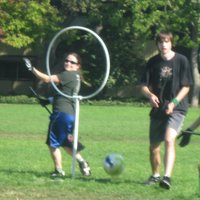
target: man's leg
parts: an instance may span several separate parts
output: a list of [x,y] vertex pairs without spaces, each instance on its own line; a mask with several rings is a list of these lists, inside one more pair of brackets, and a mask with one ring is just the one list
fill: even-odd
[[159,176],[160,174],[160,166],[161,162],[160,153],[160,144],[151,144],[150,147],[150,160],[152,171],[152,175],[155,176]]
[[167,128],[165,138],[165,148],[164,165],[164,176],[162,180],[160,182],[160,187],[161,187],[165,189],[170,189],[171,185],[171,177],[175,161],[176,154],[175,151],[175,142],[177,134],[176,130],[175,130],[171,128]]
[[150,146],[149,149],[149,156],[151,167],[152,173],[151,175],[145,183],[147,185],[151,185],[159,182],[160,180],[160,169],[161,161],[160,148],[160,144],[163,139],[163,137],[165,130],[164,128],[165,124],[163,121],[156,118],[152,118],[151,116],[150,120],[149,135]]
[[177,133],[174,129],[170,128],[167,128],[166,132],[165,141],[165,155],[164,160],[165,172],[165,176],[170,177],[171,177],[174,165],[176,155],[175,148],[175,142],[177,134]]
[[145,183],[145,185],[151,185],[159,182],[160,180],[160,165],[161,161],[160,156],[160,144],[154,145],[156,144],[152,145],[151,143],[149,150],[150,154],[150,165],[151,163],[152,174]]

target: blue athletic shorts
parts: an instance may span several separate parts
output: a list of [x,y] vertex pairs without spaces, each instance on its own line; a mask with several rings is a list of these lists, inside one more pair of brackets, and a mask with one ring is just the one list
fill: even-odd
[[177,133],[180,131],[184,121],[185,117],[185,115],[179,112],[174,112],[167,118],[163,118],[165,119],[159,118],[161,119],[151,117],[150,124],[150,128],[149,133],[150,131],[149,137],[151,145],[152,144],[158,143],[164,141],[166,129],[169,128],[170,128],[174,129]]
[[68,134],[72,134],[74,126],[75,118],[75,116],[74,115],[70,115],[66,113],[62,112],[53,112],[50,117],[50,122],[49,127],[47,140],[47,144],[54,148],[57,148],[61,146],[66,146],[66,144],[68,140]]
[[[75,120],[75,116],[74,115],[70,115],[66,113],[62,112],[53,112],[50,117],[50,120],[48,134],[46,144],[53,148],[66,147],[73,149],[73,142],[72,142],[68,140],[68,136],[69,134],[73,134],[74,124]],[[79,142],[78,141],[78,145],[77,150],[80,151],[84,149],[86,147]]]

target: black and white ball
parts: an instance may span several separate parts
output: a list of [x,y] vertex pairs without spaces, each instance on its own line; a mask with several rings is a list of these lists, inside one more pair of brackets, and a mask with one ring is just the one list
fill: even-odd
[[105,172],[111,176],[117,176],[121,174],[124,170],[124,157],[123,159],[122,155],[116,153],[112,153],[112,154],[107,155],[104,160],[103,165],[103,169],[104,167]]

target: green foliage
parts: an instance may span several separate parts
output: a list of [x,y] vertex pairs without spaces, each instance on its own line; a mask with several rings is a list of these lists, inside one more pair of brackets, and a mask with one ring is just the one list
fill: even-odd
[[36,98],[30,97],[23,95],[16,96],[12,95],[14,96],[0,96],[0,103],[13,104],[33,104],[37,103],[37,102]]
[[59,22],[61,22],[61,18],[58,15],[58,10],[54,8],[50,5],[49,0],[39,1],[41,0],[34,1],[30,1],[22,0],[20,1],[6,1],[0,2],[0,22],[1,26],[4,36],[3,42],[7,44],[17,48],[26,47],[31,45],[35,45],[39,42],[52,36],[58,29]]
[[[129,99],[113,100],[113,99],[95,100],[88,100],[80,101],[80,104],[83,105],[90,105],[107,106],[123,106],[127,105],[128,106],[132,105],[137,106],[147,106],[148,104],[145,98],[145,100],[144,100],[131,98]],[[29,97],[25,95],[19,95],[15,96],[14,95],[10,96],[0,96],[0,103],[3,104],[38,104],[38,102],[36,98],[34,97]]]
[[[108,48],[111,59],[111,71],[107,86],[108,87],[123,85],[137,84],[142,70],[145,64],[145,59],[144,50],[149,40],[154,39],[156,33],[162,29],[170,29],[175,33],[177,46],[192,48],[199,45],[200,39],[199,33],[200,27],[199,18],[200,6],[199,1],[181,0],[171,0],[167,1],[159,0],[155,1],[149,0],[126,0],[122,1],[118,0],[101,1],[91,0],[81,0],[83,1],[73,0],[68,1],[62,0],[53,1],[46,0],[28,1],[24,0],[18,1],[11,1],[5,0],[0,2],[0,21],[1,27],[5,35],[3,42],[15,47],[42,46],[44,51],[55,32],[70,24],[76,23],[90,28],[98,33],[105,42]],[[81,33],[74,32],[58,42],[55,58],[60,56],[63,51],[69,48],[79,50],[84,60],[83,66],[84,72],[88,81],[93,83],[94,88],[97,88],[103,78],[97,76],[102,73],[102,65],[104,66],[102,51],[92,40],[88,35]]]

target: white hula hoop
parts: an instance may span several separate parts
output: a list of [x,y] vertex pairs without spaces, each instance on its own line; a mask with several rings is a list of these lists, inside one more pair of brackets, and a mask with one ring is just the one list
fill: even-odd
[[85,31],[90,33],[91,34],[98,40],[102,47],[105,55],[106,63],[106,67],[105,76],[100,86],[96,91],[89,95],[85,96],[70,96],[60,91],[54,82],[50,79],[51,84],[58,93],[67,98],[71,98],[76,99],[76,98],[81,99],[88,99],[93,97],[97,95],[104,87],[105,86],[109,76],[110,70],[110,59],[108,51],[106,46],[103,40],[93,31],[87,28],[80,26],[69,26],[71,27],[67,27],[58,32],[51,41],[48,48],[46,58],[46,67],[48,76],[51,77],[51,74],[49,64],[51,50],[55,42],[59,36],[65,32],[70,30],[77,29]]

